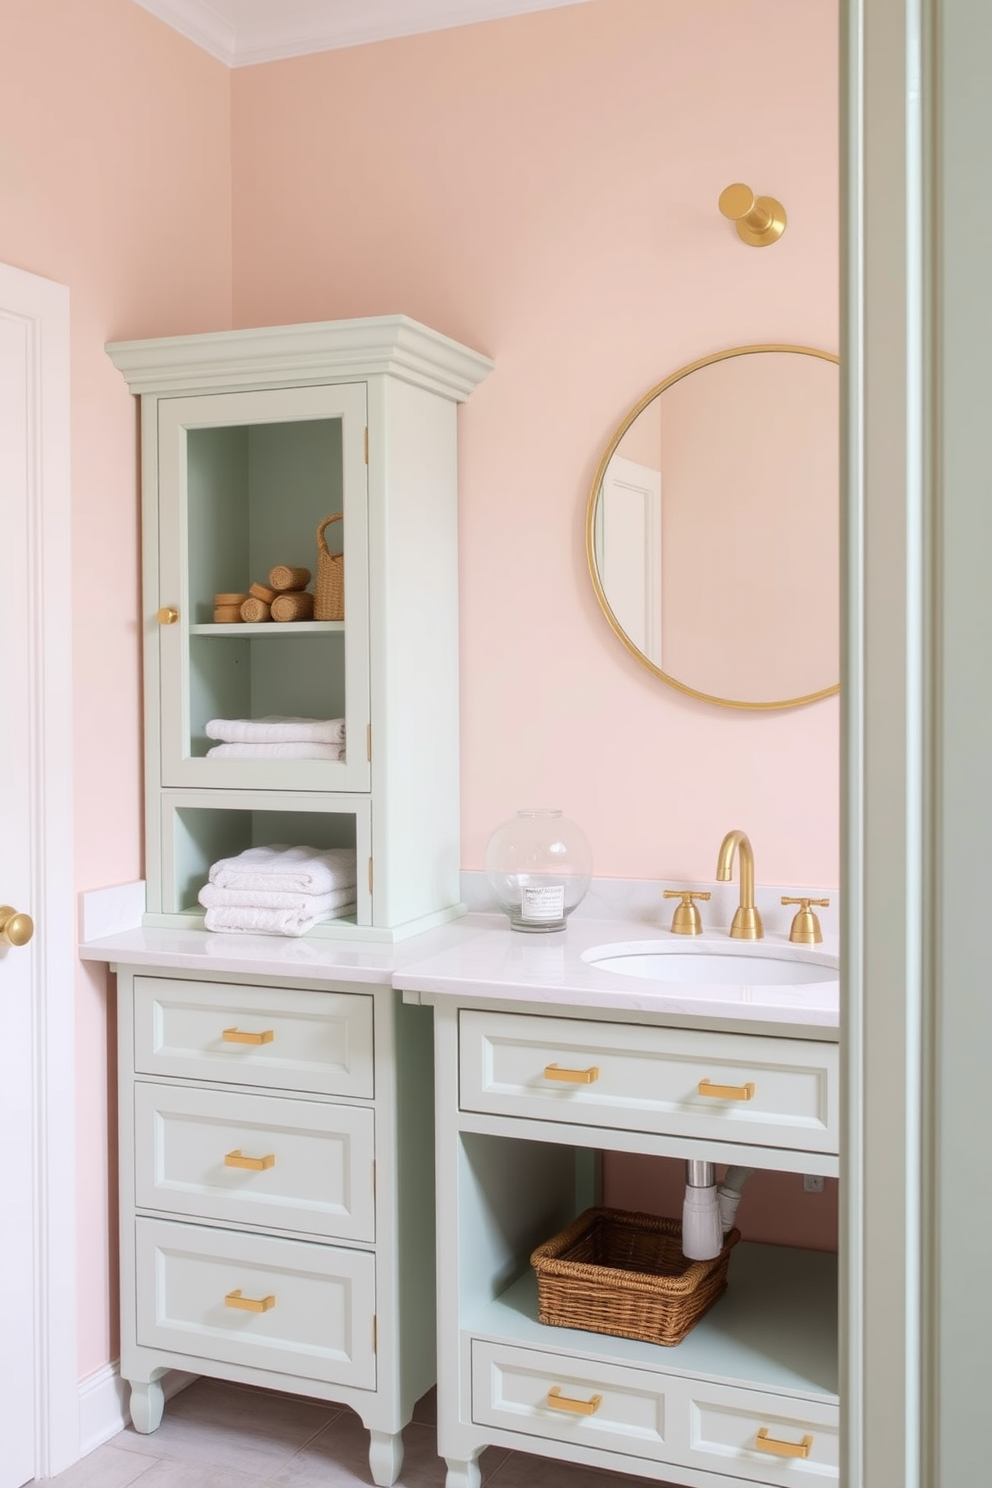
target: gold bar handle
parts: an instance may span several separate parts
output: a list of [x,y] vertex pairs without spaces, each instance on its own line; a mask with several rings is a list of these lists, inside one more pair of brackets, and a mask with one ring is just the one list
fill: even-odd
[[259,1033],[244,1032],[235,1027],[223,1030],[222,1037],[223,1041],[237,1044],[258,1046],[273,1042],[275,1037],[274,1030],[265,1030]]
[[229,1167],[257,1171],[262,1171],[274,1167],[276,1159],[274,1154],[268,1154],[262,1157],[256,1158],[244,1156],[239,1148],[226,1154],[224,1158],[224,1164]]
[[590,1084],[599,1079],[599,1067],[591,1066],[583,1070],[578,1069],[562,1068],[556,1063],[546,1065],[543,1072],[545,1079],[578,1084]]
[[257,1299],[242,1296],[242,1289],[236,1289],[226,1294],[224,1300],[225,1306],[235,1309],[258,1313],[263,1313],[275,1307],[276,1299],[274,1295],[270,1295]]
[[698,1094],[705,1097],[727,1100],[750,1101],[755,1095],[756,1087],[753,1082],[748,1082],[742,1086],[715,1084],[705,1078],[698,1083]]
[[809,1457],[814,1438],[810,1435],[804,1435],[801,1442],[793,1443],[782,1441],[769,1436],[768,1428],[763,1427],[758,1430],[755,1446],[757,1450],[768,1454],[784,1457],[805,1459]]
[[601,1394],[595,1394],[587,1401],[580,1400],[563,1396],[559,1387],[555,1386],[549,1389],[546,1402],[547,1406],[552,1409],[586,1416],[594,1414],[599,1408],[603,1398]]

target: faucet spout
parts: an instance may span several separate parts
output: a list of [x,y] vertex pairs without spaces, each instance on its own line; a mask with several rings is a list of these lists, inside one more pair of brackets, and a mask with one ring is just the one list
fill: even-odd
[[731,938],[750,940],[763,939],[763,925],[754,900],[754,859],[752,846],[746,833],[736,828],[725,835],[719,851],[716,877],[718,881],[726,882],[732,880],[734,857],[738,856],[740,867],[740,904],[733,918],[730,934]]

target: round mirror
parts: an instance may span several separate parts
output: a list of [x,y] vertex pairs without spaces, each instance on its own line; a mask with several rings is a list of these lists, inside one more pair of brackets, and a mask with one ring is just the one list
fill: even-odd
[[786,708],[810,702],[839,691],[839,357],[804,346],[760,344],[719,352],[684,367],[647,393],[625,418],[599,464],[587,508],[586,546],[593,585],[610,624],[627,648],[661,679],[702,700],[740,708]]

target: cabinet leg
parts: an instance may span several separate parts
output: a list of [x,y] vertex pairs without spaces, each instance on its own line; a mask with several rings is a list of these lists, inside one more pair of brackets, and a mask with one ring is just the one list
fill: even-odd
[[392,1488],[398,1477],[402,1467],[404,1451],[401,1432],[392,1433],[370,1430],[369,1464],[374,1483],[381,1488]]
[[140,1434],[148,1434],[154,1432],[161,1424],[165,1400],[163,1387],[158,1380],[149,1382],[130,1382],[130,1411],[133,1428]]
[[465,1460],[446,1459],[447,1469],[445,1488],[481,1488],[481,1470],[477,1458]]

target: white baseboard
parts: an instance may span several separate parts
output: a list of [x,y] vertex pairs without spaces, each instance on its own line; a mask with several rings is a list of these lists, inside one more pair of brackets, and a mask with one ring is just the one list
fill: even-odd
[[[127,1405],[127,1386],[120,1376],[118,1361],[113,1361],[82,1380],[79,1387],[79,1456],[84,1457],[119,1433],[130,1421]],[[199,1376],[173,1369],[161,1381],[168,1400],[192,1383]]]

